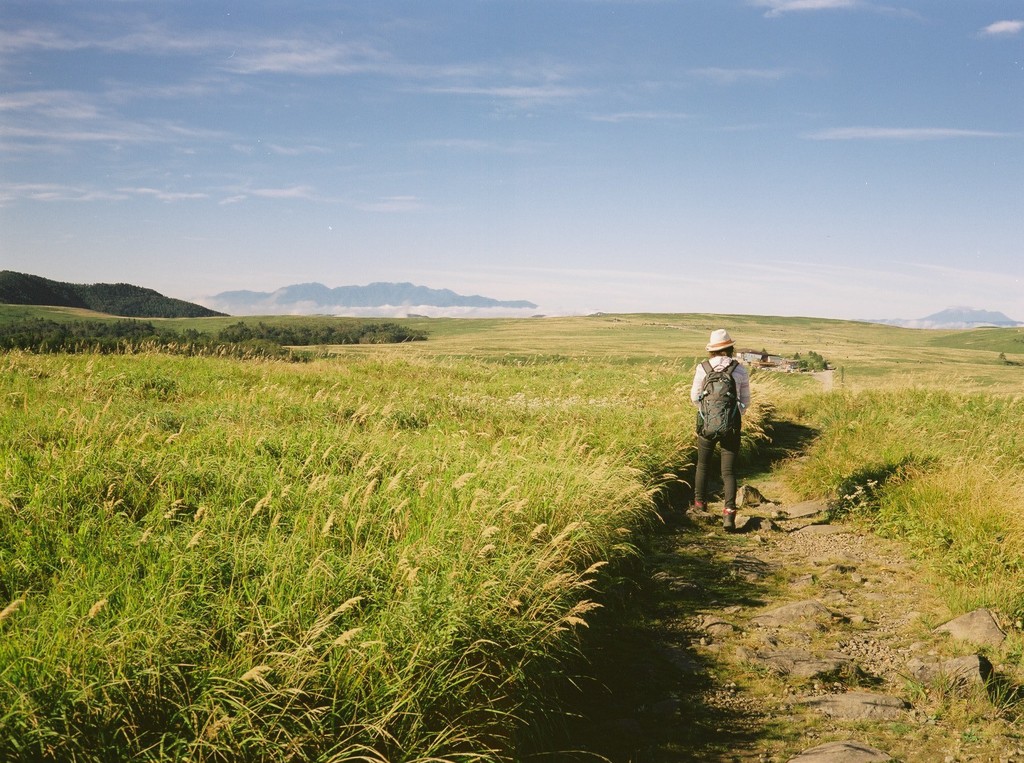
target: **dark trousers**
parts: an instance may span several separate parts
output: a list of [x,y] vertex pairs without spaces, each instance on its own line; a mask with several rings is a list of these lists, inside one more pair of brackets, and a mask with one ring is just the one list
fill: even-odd
[[[725,508],[736,509],[737,483],[735,473],[735,463],[740,449],[740,434],[738,430],[717,441],[720,446],[721,475],[724,487],[724,502]],[[708,476],[715,449],[715,442],[702,437],[698,435],[698,458],[695,475],[694,494],[695,502],[706,503]]]

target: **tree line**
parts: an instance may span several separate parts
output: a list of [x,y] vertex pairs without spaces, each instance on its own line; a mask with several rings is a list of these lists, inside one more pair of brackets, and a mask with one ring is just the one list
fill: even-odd
[[806,357],[801,357],[800,353],[796,353],[794,357],[801,371],[821,371],[826,370],[830,367],[828,361],[820,354],[812,350],[807,352]]
[[291,325],[275,325],[262,322],[251,324],[240,321],[220,331],[217,337],[222,341],[239,343],[256,340],[264,340],[284,346],[305,346],[316,345],[393,343],[424,340],[426,336],[425,332],[412,330],[391,322],[344,322],[307,322]]
[[391,322],[370,322],[354,321],[336,325],[324,323],[277,326],[264,323],[250,324],[239,322],[212,334],[192,329],[180,331],[157,325],[150,321],[130,320],[105,321],[89,320],[61,322],[39,318],[14,321],[0,325],[0,351],[19,350],[42,353],[65,352],[129,353],[145,350],[152,350],[191,355],[229,355],[243,357],[288,357],[297,354],[289,348],[323,345],[379,344],[426,340],[425,332],[412,330]]

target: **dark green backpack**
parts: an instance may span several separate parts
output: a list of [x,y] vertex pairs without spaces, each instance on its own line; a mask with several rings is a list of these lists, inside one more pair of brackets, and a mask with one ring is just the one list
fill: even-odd
[[714,370],[709,361],[705,360],[702,364],[706,374],[698,401],[697,433],[704,438],[715,441],[719,440],[731,433],[738,432],[740,428],[740,412],[738,400],[737,386],[732,374],[738,363],[734,358],[725,368],[719,371]]

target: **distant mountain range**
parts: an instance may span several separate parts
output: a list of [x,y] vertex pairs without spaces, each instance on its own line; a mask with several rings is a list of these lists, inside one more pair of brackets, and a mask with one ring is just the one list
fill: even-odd
[[224,314],[197,304],[167,297],[151,289],[123,283],[109,284],[101,283],[85,285],[60,282],[33,275],[4,270],[0,274],[0,303],[10,304],[83,308],[121,317],[146,318],[209,317]]
[[965,307],[952,307],[920,319],[905,320],[901,319],[876,319],[868,322],[880,323],[910,328],[935,329],[966,329],[986,327],[1009,327],[1024,326],[1024,323],[1013,320],[1002,313],[982,310]]
[[[408,283],[375,282],[364,286],[344,286],[331,288],[319,283],[295,284],[272,292],[228,291],[203,299],[201,304],[167,297],[151,289],[124,283],[72,284],[2,269],[0,273],[0,304],[11,304],[83,308],[123,317],[144,318],[204,317],[232,315],[320,314],[403,317],[407,315],[524,316],[538,307],[527,300],[499,300],[478,295],[461,295],[448,289],[435,289]],[[1024,325],[1000,312],[961,307],[952,307],[919,319],[870,319],[866,322],[922,329],[970,329],[982,327],[1016,327]]]
[[260,292],[243,290],[222,292],[204,300],[209,305],[234,315],[303,314],[407,314],[411,311],[431,313],[441,310],[469,313],[475,310],[489,311],[492,315],[496,310],[513,311],[536,310],[537,304],[523,300],[503,301],[477,295],[464,296],[447,289],[434,289],[409,283],[376,282],[363,286],[345,286],[330,288],[318,282],[286,286],[271,292]]

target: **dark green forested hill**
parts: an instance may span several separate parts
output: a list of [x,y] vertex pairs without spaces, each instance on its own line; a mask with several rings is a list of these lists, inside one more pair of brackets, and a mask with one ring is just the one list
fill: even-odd
[[0,303],[84,308],[113,315],[126,317],[151,318],[211,317],[223,314],[193,303],[164,296],[154,290],[124,283],[110,284],[74,284],[55,281],[37,276],[4,270],[0,272]]

